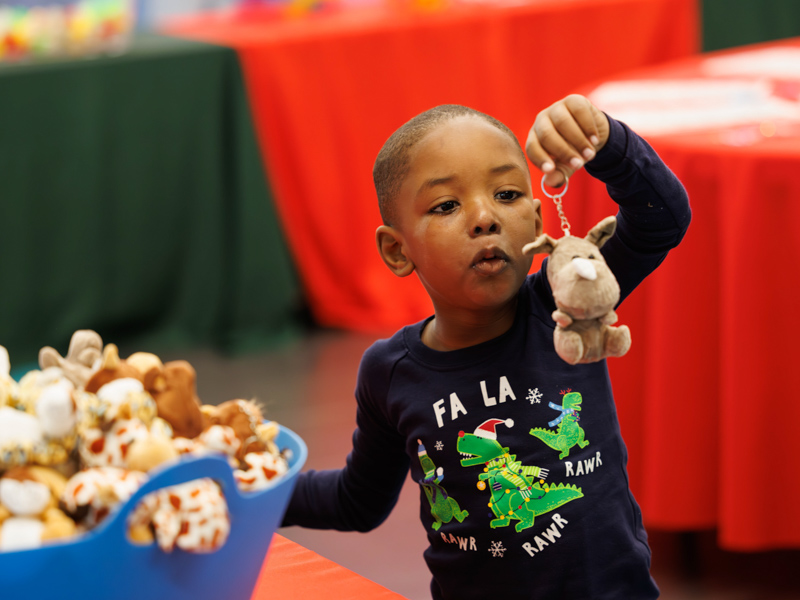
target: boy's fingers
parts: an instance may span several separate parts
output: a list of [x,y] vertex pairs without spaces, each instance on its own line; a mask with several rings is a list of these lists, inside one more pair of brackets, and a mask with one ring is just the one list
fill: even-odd
[[587,114],[585,108],[573,103],[573,107],[579,116],[573,113],[569,104],[565,101],[552,106],[548,112],[549,121],[552,125],[553,131],[547,125],[547,120],[543,120],[540,135],[544,148],[563,164],[568,164],[575,169],[581,168],[585,162],[594,158],[595,152],[594,147],[583,128],[583,124],[579,119],[590,122],[591,135],[596,134],[591,112]]
[[566,182],[568,177],[570,177],[574,171],[561,167],[544,176],[544,182],[546,186],[554,188],[561,188]]
[[533,164],[543,172],[546,173],[553,171],[555,168],[552,158],[542,147],[537,136],[534,125],[530,129],[526,143],[525,149],[528,157]]
[[[583,137],[577,124],[564,106],[550,108],[537,116],[529,136],[529,145],[533,147],[540,146],[542,152],[548,156],[554,167],[562,167],[574,170],[580,169],[587,159],[582,156],[576,146],[581,143],[576,139]],[[543,168],[543,172],[549,172],[549,168]]]
[[564,176],[565,172],[567,176],[572,175],[572,170],[566,168],[562,165],[557,165],[553,158],[543,147],[539,139],[539,135],[536,130],[536,124],[530,130],[526,144],[526,153],[531,162],[545,174],[545,182],[548,186],[555,187],[560,187],[566,181]]
[[[557,169],[562,171],[569,176],[594,157],[607,138],[607,121],[603,123],[604,115],[586,98],[579,95],[570,95],[539,113],[530,131],[526,145],[526,150],[531,161],[546,174],[554,173]],[[562,180],[562,176],[552,175],[546,182],[555,185]]]
[[570,176],[575,171],[582,167],[585,162],[570,143],[565,138],[547,113],[540,113],[530,131],[526,145],[526,151],[532,163],[536,165],[547,176],[546,183],[552,186],[558,186],[564,183],[564,174]]
[[574,94],[565,98],[564,103],[581,130],[583,140],[579,142],[584,145],[579,149],[585,158],[587,155],[587,150],[593,155],[599,148],[601,136],[600,128],[597,119],[599,112],[586,97]]

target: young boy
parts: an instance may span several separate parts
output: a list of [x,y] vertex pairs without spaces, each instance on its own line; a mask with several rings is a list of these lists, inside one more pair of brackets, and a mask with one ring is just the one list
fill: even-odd
[[[394,506],[410,466],[412,478],[420,484],[421,518],[431,546],[423,554],[432,573],[431,592],[434,599],[554,599],[630,600],[658,598],[658,590],[649,573],[650,552],[638,505],[628,489],[625,447],[621,437],[605,361],[571,366],[556,356],[553,340],[555,306],[544,269],[528,276],[532,260],[521,249],[542,232],[539,200],[534,199],[526,157],[511,130],[492,118],[462,106],[441,106],[416,116],[391,136],[375,160],[374,178],[384,224],[377,230],[377,246],[387,266],[400,277],[416,272],[433,302],[435,315],[369,347],[362,360],[357,382],[357,427],[344,469],[301,474],[283,524],[319,528],[366,531],[380,525]],[[555,186],[582,166],[605,183],[619,207],[617,232],[601,249],[621,288],[623,299],[681,240],[691,219],[688,200],[682,185],[642,139],[579,96],[570,96],[539,113],[528,138],[527,155]]]

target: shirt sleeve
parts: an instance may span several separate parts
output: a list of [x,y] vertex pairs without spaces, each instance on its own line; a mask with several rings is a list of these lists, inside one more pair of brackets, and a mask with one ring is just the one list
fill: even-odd
[[385,411],[385,396],[390,378],[390,373],[382,373],[383,368],[376,359],[375,352],[370,349],[365,354],[360,367],[356,392],[357,406],[357,427],[353,435],[353,445],[343,469],[319,471],[311,470],[300,473],[283,522],[284,526],[295,525],[318,529],[334,529],[342,531],[368,531],[380,525],[388,516],[395,505],[408,472],[410,463],[403,439],[389,423]]
[[648,143],[623,123],[609,117],[610,133],[608,141],[593,160],[586,164],[587,172],[604,183],[610,196],[619,206],[616,234],[603,246],[602,253],[619,283],[622,300],[664,260],[670,250],[678,245],[683,238],[692,219],[688,196],[682,184]]

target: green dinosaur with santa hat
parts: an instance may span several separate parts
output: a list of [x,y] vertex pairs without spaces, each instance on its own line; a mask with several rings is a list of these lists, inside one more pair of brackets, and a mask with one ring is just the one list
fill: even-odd
[[514,423],[512,419],[488,419],[479,425],[473,433],[458,432],[457,450],[464,456],[461,461],[462,467],[484,465],[484,472],[479,474],[478,489],[483,490],[489,488],[491,496],[490,507],[496,518],[490,521],[490,526],[494,528],[511,525],[512,518],[516,520],[515,530],[519,532],[532,526],[536,516],[549,512],[575,499],[583,497],[582,490],[574,485],[556,484],[545,484],[544,480],[549,473],[546,469],[535,466],[525,466],[516,460],[516,455],[509,454],[509,448],[503,447],[497,441],[496,427],[501,424],[511,428]]

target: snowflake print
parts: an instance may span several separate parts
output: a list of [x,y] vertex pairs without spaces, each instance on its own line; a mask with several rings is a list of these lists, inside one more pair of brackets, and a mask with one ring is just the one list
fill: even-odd
[[540,403],[541,399],[544,395],[536,388],[534,389],[529,389],[526,399],[530,401],[531,404]]
[[435,447],[436,450],[439,451],[443,450],[444,445],[443,445],[442,441],[437,441],[434,447]]
[[492,554],[493,557],[498,557],[502,558],[506,549],[503,545],[502,541],[498,542],[493,541],[489,550]]

